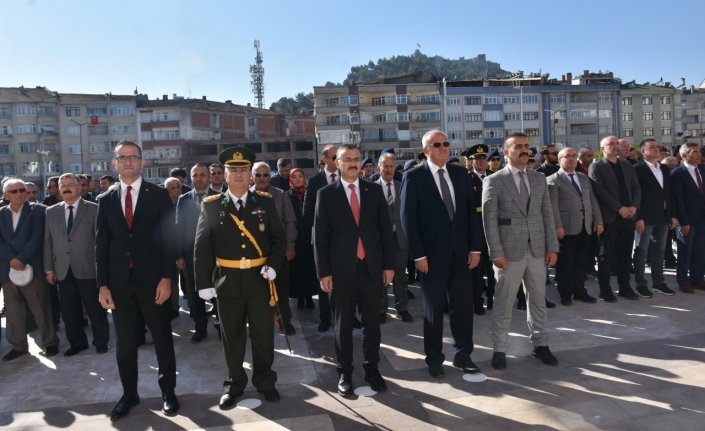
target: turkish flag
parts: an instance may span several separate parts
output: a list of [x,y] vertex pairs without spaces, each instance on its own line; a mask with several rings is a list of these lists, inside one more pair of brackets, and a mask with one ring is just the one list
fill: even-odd
[[99,123],[99,119],[98,116],[91,116],[91,118],[90,120],[92,125],[97,125]]

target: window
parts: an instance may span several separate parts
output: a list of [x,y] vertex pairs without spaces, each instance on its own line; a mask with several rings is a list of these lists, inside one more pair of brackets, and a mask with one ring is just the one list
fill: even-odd
[[539,129],[537,128],[529,128],[525,129],[525,134],[530,137],[538,137],[539,135]]
[[613,134],[613,126],[611,125],[601,125],[599,128],[599,134],[602,135],[609,135]]
[[141,112],[140,115],[140,122],[143,123],[150,123],[152,120],[152,113],[150,112]]
[[153,139],[156,140],[171,140],[180,139],[180,131],[178,130],[168,130],[166,131],[154,131],[153,134]]
[[649,121],[653,120],[653,112],[644,112],[642,115],[642,119],[645,121]]
[[460,131],[450,131],[448,136],[451,141],[457,141],[461,139],[462,139],[462,132]]
[[624,136],[627,137],[632,137],[633,135],[633,129],[631,128],[624,128],[623,131]]
[[36,125],[34,124],[20,124],[18,127],[18,133],[21,134],[32,134],[36,133]]
[[[251,140],[255,140],[256,138],[256,133],[249,133],[248,135],[248,139]],[[247,143],[246,145],[248,145]]]
[[30,162],[26,162],[22,163],[21,168],[22,175],[31,176],[35,176],[39,175],[39,163],[36,161],[32,161]]
[[92,153],[104,153],[109,151],[109,146],[107,142],[102,142],[104,143],[91,143],[90,146],[89,152]]
[[92,161],[90,170],[93,172],[108,171],[110,168],[110,163],[107,161],[101,161],[99,162],[93,162]]
[[127,103],[114,103],[110,105],[109,110],[111,116],[133,116],[135,113],[134,109],[134,105]]
[[104,106],[88,106],[87,109],[87,114],[89,117],[96,116],[107,116],[108,114],[108,108]]
[[596,118],[597,116],[597,111],[594,109],[571,109],[570,114],[570,119],[592,118]]
[[400,122],[409,122],[409,113],[407,112],[400,112],[398,113],[397,114],[397,121]]
[[373,123],[384,123],[386,122],[387,114],[381,113],[383,114],[377,114],[373,115]]
[[539,113],[537,112],[524,112],[523,116],[524,120],[538,120],[539,116]]
[[502,112],[500,111],[486,111],[484,114],[484,121],[502,121]]
[[598,102],[608,103],[612,102],[612,94],[610,93],[599,93],[598,96]]
[[470,130],[466,131],[466,139],[481,139],[482,137],[482,130]]
[[598,110],[598,118],[612,118],[612,110],[608,109],[602,109]]
[[650,96],[646,96],[642,98],[642,105],[652,105],[653,103],[653,98]]
[[550,102],[552,105],[555,104],[564,104],[565,102],[565,94],[551,94],[550,97]]
[[249,117],[248,120],[248,127],[255,127],[255,118],[253,117]]
[[501,104],[502,98],[498,95],[491,95],[489,96],[485,96],[484,99],[484,104],[486,105],[497,104]]
[[461,105],[460,104],[460,98],[458,97],[450,97],[446,99],[446,105],[451,106]]
[[483,130],[483,134],[485,138],[503,138],[504,136],[504,129],[500,128],[489,128]]
[[671,96],[661,96],[660,99],[662,105],[666,105],[671,104]]
[[461,122],[462,120],[462,115],[460,114],[452,114],[447,116],[447,121],[450,123],[454,123]]
[[70,145],[68,146],[69,152],[69,154],[76,155],[81,154],[81,145],[77,144],[73,144],[75,145]]
[[466,96],[465,99],[465,105],[481,105],[482,103],[482,98],[479,96]]
[[11,149],[10,145],[0,145],[0,155],[10,155],[11,153]]
[[672,131],[671,127],[662,127],[661,130],[661,135],[665,135],[664,136],[668,135],[672,135]]
[[37,151],[37,143],[34,143],[27,142],[23,143],[20,143],[20,152],[23,153],[36,153]]
[[80,107],[76,106],[68,106],[65,108],[66,116],[70,118],[73,117],[80,117]]
[[107,135],[108,133],[108,124],[100,124],[95,126],[91,125],[88,125],[88,134],[89,136],[102,135]]
[[311,141],[296,141],[294,144],[294,151],[309,151],[313,150],[313,142]]
[[53,106],[42,105],[37,108],[37,114],[40,116],[56,117],[56,112]]
[[538,95],[524,95],[523,98],[523,103],[526,104],[537,104],[538,102]]
[[42,147],[44,151],[48,151],[52,153],[56,153],[57,151],[57,144],[54,142],[44,142],[42,146]]
[[266,145],[266,147],[267,151],[272,152],[286,152],[290,151],[290,143],[288,142],[271,142]]
[[417,96],[417,100],[416,98],[417,103],[439,103],[439,94],[431,94],[427,95],[423,95]]
[[[326,125],[336,125],[341,123],[340,118],[340,116],[328,116],[330,117],[326,117]],[[254,119],[249,119],[253,122],[254,124]],[[249,126],[252,127],[253,125]]]
[[0,125],[0,136],[11,136],[12,134],[12,126],[10,125]]
[[325,99],[324,103],[326,107],[334,107],[339,105],[339,98],[327,98],[329,99]]
[[632,97],[622,97],[621,100],[621,105],[624,106],[628,106],[632,105]]
[[17,106],[16,107],[16,114],[19,115],[34,115],[36,114],[36,110],[35,106],[31,105],[19,105]]
[[653,136],[653,128],[644,128],[643,131],[643,135],[646,136]]
[[4,163],[0,164],[0,173],[4,176],[8,176],[15,175],[15,167],[14,163]]
[[11,118],[11,109],[9,106],[5,105],[0,105],[0,118]]
[[435,111],[433,112],[423,112],[417,113],[414,120],[418,122],[429,122],[440,121],[440,113]]
[[141,132],[141,139],[144,141],[151,141],[152,139],[152,132],[150,131],[145,131]]
[[478,113],[474,113],[470,114],[465,114],[465,122],[482,122],[482,114]]
[[110,134],[131,134],[135,133],[135,125],[132,123],[113,123],[110,127]]
[[504,96],[503,99],[503,103],[506,104],[519,104],[519,96]]
[[521,114],[518,112],[505,112],[504,115],[504,120],[507,121],[520,121],[521,117]]
[[[396,104],[405,105],[409,103],[409,96],[406,94],[397,94],[396,97]],[[356,99],[356,96],[349,96],[351,97],[355,97]]]
[[660,119],[663,120],[671,120],[672,116],[671,112],[669,111],[665,111],[660,113]]
[[564,126],[554,126],[553,129],[555,136],[562,136],[566,135],[566,127]]
[[621,120],[624,121],[633,121],[633,113],[631,112],[623,112],[621,115]]
[[82,167],[81,163],[70,163],[69,168],[70,172],[75,173],[82,173]]
[[373,97],[372,100],[372,105],[374,106],[378,106],[385,105],[386,103],[386,97]]
[[45,124],[40,126],[40,130],[42,134],[54,134],[56,133],[55,126],[53,125]]

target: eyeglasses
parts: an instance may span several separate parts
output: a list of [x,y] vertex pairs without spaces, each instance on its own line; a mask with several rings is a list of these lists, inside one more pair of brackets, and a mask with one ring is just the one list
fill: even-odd
[[27,191],[27,189],[26,188],[22,188],[20,189],[8,190],[7,193],[13,194],[22,193],[26,193]]
[[265,177],[265,178],[270,176],[270,173],[255,173],[254,175],[256,178]]
[[429,148],[431,146],[435,148],[440,148],[441,146],[445,147],[449,147],[450,146],[450,142],[446,141],[442,142],[435,142],[430,145],[429,144]]
[[136,155],[131,155],[127,156],[121,155],[120,156],[116,156],[115,159],[118,163],[124,163],[129,161],[129,162],[133,163],[138,161],[141,160],[141,157]]
[[333,154],[335,155],[330,156],[326,155],[327,158],[334,160],[336,160],[337,156],[338,155]]

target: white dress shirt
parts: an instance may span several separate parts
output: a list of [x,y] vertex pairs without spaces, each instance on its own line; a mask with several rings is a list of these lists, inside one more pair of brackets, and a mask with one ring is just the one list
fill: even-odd
[[[131,191],[132,201],[132,213],[134,217],[134,215],[136,206],[142,181],[141,175],[138,179],[133,182],[130,186],[132,187]],[[124,215],[125,211],[125,193],[127,189],[128,185],[121,180],[120,181],[120,195],[121,205]]]

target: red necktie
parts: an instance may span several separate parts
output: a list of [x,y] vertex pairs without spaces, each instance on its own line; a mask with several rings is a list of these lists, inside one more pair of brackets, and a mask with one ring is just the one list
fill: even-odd
[[125,197],[125,216],[126,222],[128,226],[128,229],[131,229],[133,220],[133,211],[132,198],[131,194],[132,186],[127,186]]
[[705,189],[703,185],[702,178],[700,174],[699,170],[696,166],[695,171],[699,192],[702,194],[705,193]]
[[[356,193],[354,184],[348,184],[351,191],[350,203],[354,219],[357,226],[359,227],[360,221],[360,210],[359,201]],[[365,253],[363,245],[360,237],[358,237],[357,251],[356,253],[358,260],[363,260],[365,257]]]

